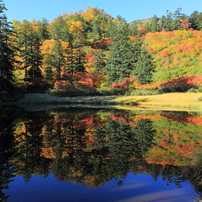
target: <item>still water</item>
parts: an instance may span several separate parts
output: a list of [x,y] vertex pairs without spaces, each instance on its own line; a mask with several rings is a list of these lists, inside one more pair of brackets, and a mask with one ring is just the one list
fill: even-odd
[[192,202],[201,200],[202,180],[202,115],[195,112],[153,111],[133,110],[129,111],[113,109],[71,108],[56,108],[45,110],[24,110],[10,107],[9,109],[1,109],[0,120],[0,192],[0,201],[17,202],[87,202],[91,201],[102,202],[171,202]]

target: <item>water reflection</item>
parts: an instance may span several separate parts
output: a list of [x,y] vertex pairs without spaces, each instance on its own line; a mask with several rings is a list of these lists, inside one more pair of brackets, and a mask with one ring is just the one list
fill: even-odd
[[59,181],[77,183],[82,185],[86,184],[89,188],[98,187],[105,184],[112,179],[116,180],[118,185],[122,185],[126,176],[130,171],[134,176],[140,173],[151,175],[155,181],[160,175],[167,184],[174,183],[179,189],[184,181],[190,181],[195,187],[197,191],[201,191],[201,160],[196,158],[196,154],[201,150],[202,138],[202,117],[196,113],[180,112],[166,112],[109,110],[103,109],[96,110],[90,109],[60,109],[39,112],[15,111],[11,109],[1,113],[0,118],[0,135],[1,139],[0,146],[1,157],[0,162],[0,192],[1,201],[7,201],[8,196],[2,192],[9,187],[9,183],[14,177],[22,175],[25,182],[29,182],[32,177],[42,175],[45,179],[51,172]]

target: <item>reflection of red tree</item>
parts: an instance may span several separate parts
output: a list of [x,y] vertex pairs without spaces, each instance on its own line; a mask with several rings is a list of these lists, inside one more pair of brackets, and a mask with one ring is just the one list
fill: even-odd
[[[66,79],[62,80],[57,80],[54,84],[54,89],[72,89],[74,90],[78,88],[79,86],[79,84],[84,84],[86,87],[95,88],[99,87],[100,84],[98,83],[102,80],[103,80],[104,76],[105,75],[96,73],[78,72],[73,74],[73,75],[66,71],[67,72],[62,72],[61,75]],[[75,81],[72,81],[73,80]]]
[[146,160],[147,163],[152,164],[152,163],[157,164],[164,165],[162,166],[168,165],[172,165],[176,166],[177,165],[175,161],[175,159],[172,159],[168,157],[169,158],[163,158],[163,155],[156,156],[155,153],[153,157],[152,155],[150,156],[149,156]]
[[166,140],[160,140],[159,143],[159,145],[164,147],[168,147],[172,145],[173,144]]
[[94,136],[94,128],[97,128],[103,126],[104,123],[102,123],[100,116],[99,116],[95,114],[87,116],[76,116],[76,115],[71,117],[70,115],[69,117],[66,115],[55,115],[54,118],[56,123],[61,123],[60,127],[61,131],[61,134],[66,140],[68,144],[68,136],[69,138],[68,132],[70,127],[75,129],[78,130],[85,130],[84,136],[82,138],[82,142],[86,145],[88,150],[90,149],[91,150],[95,149],[94,143],[97,139]]
[[126,123],[128,126],[130,123],[130,122],[128,118],[128,116],[124,115],[111,115],[113,114],[109,115],[110,118],[114,120],[118,120],[118,121]]
[[58,123],[62,123],[62,128],[68,128],[70,123],[70,125],[71,127],[79,129],[86,129],[92,127],[99,127],[103,124],[99,122],[99,116],[97,115],[90,115],[87,117],[77,117],[75,116],[71,118],[72,117],[68,117],[67,119],[67,115],[55,115],[54,118],[55,122]]
[[180,113],[161,113],[160,116],[166,118],[171,121],[180,122],[178,123],[192,124],[200,126],[202,126],[202,116],[198,115],[193,115],[189,114],[186,112],[182,112]]
[[[98,139],[94,138],[96,137],[90,136],[85,140],[85,144],[88,145],[92,144],[93,143]],[[90,149],[95,149],[95,147],[94,147]]]
[[196,149],[190,146],[185,145],[182,145],[176,149],[183,152],[183,153],[186,152],[191,152],[195,150]]
[[136,125],[135,121],[131,120],[129,120],[129,117],[125,115],[109,115],[110,118],[114,120],[117,120],[124,123],[133,127],[136,127]]
[[158,120],[160,118],[159,114],[155,115],[137,115],[132,118],[133,117],[129,117],[126,115],[111,115],[113,114],[109,115],[110,118],[114,120],[117,120],[124,123],[128,125],[132,125],[130,126],[135,127],[137,126],[137,122],[143,119]]
[[187,117],[187,122],[195,125],[202,126],[202,116],[196,115],[198,116]]
[[159,119],[159,115],[157,114],[155,115],[136,115],[135,118],[137,120],[147,119],[154,120],[158,120]]
[[83,124],[87,125],[91,125],[95,124],[95,120],[94,117],[90,116],[92,117],[89,117],[79,122],[85,123]]
[[59,115],[55,115],[54,118],[55,122],[58,123],[66,123],[70,121],[69,118],[68,120],[66,116]]

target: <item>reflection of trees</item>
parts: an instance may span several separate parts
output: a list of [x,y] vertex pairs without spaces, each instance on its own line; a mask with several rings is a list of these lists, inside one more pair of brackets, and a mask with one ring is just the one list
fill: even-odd
[[[146,173],[152,175],[155,181],[160,175],[168,184],[174,182],[178,187],[185,178],[185,174],[189,172],[188,164],[184,164],[177,167],[175,163],[182,162],[187,162],[181,160],[182,156],[188,158],[188,152],[183,152],[184,149],[193,147],[200,141],[199,136],[194,132],[199,131],[198,125],[190,129],[184,124],[177,122],[173,122],[167,119],[152,115],[152,120],[149,119],[149,115],[137,115],[137,119],[134,113],[131,117],[126,111],[106,111],[82,110],[62,109],[60,110],[54,110],[48,113],[30,112],[17,121],[15,131],[16,157],[11,159],[14,166],[18,170],[16,175],[24,175],[25,181],[29,181],[32,175],[42,175],[46,178],[51,172],[58,180],[66,182],[70,181],[73,183],[86,184],[90,187],[96,187],[104,184],[111,179],[116,179],[119,185],[122,183],[121,178],[124,178],[130,170],[133,174],[142,173]],[[194,138],[189,142],[189,136]],[[175,158],[175,153],[180,154],[176,157],[178,161]],[[179,131],[181,131],[181,136],[177,135]],[[189,135],[185,131],[190,131]]]
[[[189,165],[192,159],[195,152],[201,149],[201,137],[202,139],[201,133],[202,127],[197,125],[191,124],[187,125],[183,123],[177,121],[173,121],[166,118],[161,118],[153,122],[153,126],[156,131],[153,142],[153,146],[149,150],[147,154],[146,161],[149,163],[154,163],[164,165],[171,165],[180,167]],[[179,116],[179,113],[174,114],[173,111],[173,117]],[[164,112],[164,117],[168,113]]]
[[187,112],[183,111],[181,112],[161,112],[160,115],[162,117],[164,117],[168,119],[169,120],[181,123],[188,124],[192,124],[198,126],[202,126],[202,120],[201,116],[196,113],[191,113],[191,114]]
[[98,120],[97,121],[98,117],[93,110],[93,112],[86,111],[87,113],[71,111],[64,113],[58,113],[54,114],[55,122],[45,127],[48,129],[49,133],[48,135],[44,137],[45,142],[44,146],[51,149],[52,157],[51,172],[54,173],[55,177],[60,180],[65,182],[70,180],[74,183],[78,183],[82,184],[86,182],[91,186],[97,186],[104,183],[95,177],[96,173],[100,173],[100,169],[101,165],[99,163],[101,158],[99,157],[97,158],[88,148],[88,138],[87,134],[90,128],[96,127],[100,124]]
[[[143,158],[145,155],[151,144],[154,132],[152,128],[152,122],[147,119],[141,120],[138,122],[136,127],[131,126],[126,118],[124,114],[122,117],[119,115],[113,116],[109,116],[106,121],[106,125],[100,129],[98,129],[96,134],[99,138],[96,139],[106,139],[104,150],[108,149],[110,159],[109,162],[109,173],[111,177],[119,177],[124,178],[129,171],[133,169],[133,172],[137,172],[135,168],[139,170],[138,165],[141,161],[143,164]],[[103,140],[99,142],[103,145]]]
[[13,126],[14,116],[12,110],[8,111],[1,109],[0,120],[0,201],[7,201],[7,200],[9,196],[4,193],[3,194],[3,189],[7,189],[9,188],[9,184],[12,180],[11,179],[13,176],[13,169],[10,164],[9,161],[10,158],[13,157],[14,152],[13,137]]
[[[18,168],[18,173],[23,175],[27,182],[33,173],[38,173],[48,175],[47,169],[54,174],[56,178],[62,181],[69,181],[80,183],[86,183],[90,186],[98,186],[113,178],[125,177],[128,172],[133,168],[138,167],[138,163],[145,154],[150,146],[153,135],[152,123],[149,119],[140,120],[135,128],[130,125],[118,120],[114,120],[108,117],[105,121],[100,122],[101,118],[93,111],[87,113],[69,110],[67,112],[61,111],[58,112],[54,111],[53,115],[46,120],[40,115],[34,114],[28,116],[23,124],[24,129],[16,136],[16,142],[18,145],[18,158],[14,162]],[[42,167],[42,162],[46,164]],[[124,115],[127,120],[128,118]]]
[[17,153],[16,151],[17,158],[15,158],[14,162],[18,173],[20,173],[24,178],[26,182],[29,182],[29,180],[34,173],[38,172],[40,166],[40,162],[42,159],[40,156],[42,144],[42,135],[41,135],[44,122],[44,117],[40,115],[42,114],[32,113],[27,113],[25,117],[24,118],[25,120],[22,125],[22,131],[17,134],[15,134],[15,142],[17,146]]
[[202,154],[200,150],[199,152],[197,152],[194,156],[193,160],[192,161],[192,169],[189,169],[187,173],[187,177],[194,186],[194,187],[196,191],[200,196],[201,200],[202,198]]

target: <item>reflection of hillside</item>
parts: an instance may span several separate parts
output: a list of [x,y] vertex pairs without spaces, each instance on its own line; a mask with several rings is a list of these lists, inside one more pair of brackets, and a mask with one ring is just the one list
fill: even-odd
[[[125,116],[126,120],[129,119],[128,115],[112,114],[108,116],[97,115],[96,113],[75,113],[73,110],[73,113],[69,112],[65,113],[58,112],[58,115],[55,111],[52,116],[48,116],[45,122],[34,116],[33,117],[20,122],[15,128],[15,142],[18,149],[17,155],[12,161],[15,166],[18,170],[17,174],[22,174],[26,180],[29,180],[29,176],[37,172],[42,174],[44,171],[40,169],[44,161],[49,172],[54,173],[55,177],[63,181],[70,181],[80,183],[86,183],[89,187],[93,187],[105,184],[109,180],[116,176],[123,177],[130,171],[131,167],[130,165],[134,163],[134,159],[139,161],[146,152],[150,144],[152,136],[152,132],[150,131],[151,123],[148,119],[142,123],[136,123],[136,129],[132,126],[108,117],[117,117]],[[141,133],[141,129],[144,124],[149,126]],[[37,127],[36,125],[37,120],[41,120]]]
[[16,153],[10,160],[16,170],[16,175],[23,175],[25,180],[28,182],[32,175],[42,175],[47,176],[52,172],[57,179],[65,182],[70,181],[73,183],[85,184],[89,187],[96,187],[104,184],[108,181],[114,178],[121,184],[121,178],[124,178],[131,170],[134,174],[139,173],[146,173],[152,175],[155,180],[160,174],[168,181],[175,181],[180,184],[183,170],[183,176],[188,176],[190,163],[195,151],[199,150],[201,146],[201,127],[197,125],[190,126],[176,121],[170,120],[166,117],[184,117],[187,113],[170,115],[166,112],[162,113],[142,114],[136,115],[136,114],[123,111],[95,111],[69,110],[67,111],[63,110],[50,112],[43,115],[35,113],[28,114],[23,118],[19,119],[16,125],[14,133]]
[[202,126],[202,116],[198,115],[199,114],[195,115],[192,115],[187,112],[163,112],[165,113],[160,113],[160,116],[168,119],[172,121],[175,121],[181,123],[190,124],[199,125],[197,126]]
[[160,114],[162,118],[157,121],[154,121],[153,123],[156,130],[152,147],[149,149],[146,160],[149,163],[155,163],[163,165],[185,166],[189,165],[193,157],[195,152],[199,151],[201,149],[202,135],[201,130],[202,132],[202,127],[197,125],[186,125],[185,123],[191,115],[185,112],[173,113],[165,112]]

